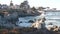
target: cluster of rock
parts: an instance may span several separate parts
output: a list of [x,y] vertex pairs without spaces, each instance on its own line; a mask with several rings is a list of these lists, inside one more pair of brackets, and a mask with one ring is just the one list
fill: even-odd
[[51,26],[46,29],[50,30],[55,31],[57,32],[60,31],[60,27],[54,25],[52,28]]
[[3,11],[5,12],[0,13],[0,24],[1,28],[5,27],[6,28],[11,28],[16,26],[16,22],[18,21],[18,16],[16,12],[15,12],[11,14],[10,15],[7,11]]
[[[0,3],[0,26],[5,27],[6,26],[7,27],[13,27],[18,26],[15,24],[19,21],[18,20],[19,17],[32,16],[36,16],[41,15],[41,12],[37,11],[39,10],[34,7],[30,8],[29,3],[28,5],[28,1],[25,1],[21,3],[22,4],[17,6],[20,8],[16,8],[13,4],[11,0],[10,6],[3,5],[3,7]],[[5,6],[6,6],[6,7],[5,8]],[[7,26],[7,25],[8,25],[9,26]]]
[[10,5],[11,6],[8,6],[4,4],[2,6],[0,3],[0,12],[3,10],[7,10],[8,12],[12,12],[12,13],[16,11],[19,15],[20,16],[32,16],[39,15],[42,14],[38,11],[39,10],[34,7],[30,8],[30,4],[29,6],[28,1],[25,1],[20,4],[22,5],[17,5],[15,6],[12,2],[11,0]]

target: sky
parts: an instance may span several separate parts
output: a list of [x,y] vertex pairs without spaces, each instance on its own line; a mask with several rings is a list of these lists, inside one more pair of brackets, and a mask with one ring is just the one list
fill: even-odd
[[[60,10],[60,0],[27,0],[28,1],[30,6],[32,7],[34,6],[37,7],[41,7],[39,6],[44,7],[56,8]],[[9,5],[11,0],[0,0],[1,5],[2,4],[6,4]],[[13,0],[12,0],[14,4],[18,4],[19,5],[24,1],[26,0]]]

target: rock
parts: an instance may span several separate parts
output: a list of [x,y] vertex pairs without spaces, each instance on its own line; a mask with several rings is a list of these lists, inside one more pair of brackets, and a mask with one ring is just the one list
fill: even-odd
[[34,23],[34,21],[33,20],[29,20],[28,23]]

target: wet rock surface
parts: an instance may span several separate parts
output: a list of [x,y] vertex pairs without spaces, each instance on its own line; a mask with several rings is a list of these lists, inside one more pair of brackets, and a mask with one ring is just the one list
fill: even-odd
[[33,20],[29,20],[28,23],[34,23],[34,21]]
[[[5,28],[12,28],[16,26],[16,22],[18,21],[18,17],[17,16],[18,16],[16,12],[12,14],[11,14],[10,15],[5,13],[5,14],[2,13],[0,13],[0,25],[1,27],[0,28],[6,27]],[[6,14],[6,15],[5,14]]]

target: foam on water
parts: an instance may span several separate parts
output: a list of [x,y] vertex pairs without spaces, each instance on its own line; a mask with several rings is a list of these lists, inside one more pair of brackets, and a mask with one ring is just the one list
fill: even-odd
[[[60,12],[55,12],[57,11],[53,12],[45,12],[45,13],[46,22],[45,20],[46,28],[50,22],[51,23],[54,25],[60,26]],[[22,21],[24,23],[20,23],[17,25],[27,27],[31,26],[32,23],[28,23],[29,20],[33,20],[36,21],[33,19],[37,19],[37,20],[42,18],[44,15],[43,14],[39,16],[33,16],[21,17],[19,18],[19,22]]]
[[46,12],[45,15],[46,21],[45,22],[48,27],[49,22],[50,23],[52,23],[54,25],[60,26],[60,12],[56,11],[54,12]]

